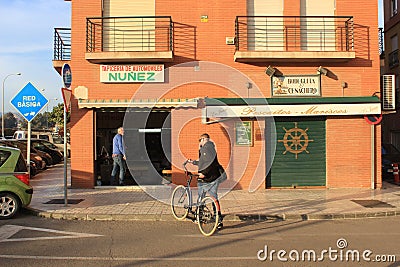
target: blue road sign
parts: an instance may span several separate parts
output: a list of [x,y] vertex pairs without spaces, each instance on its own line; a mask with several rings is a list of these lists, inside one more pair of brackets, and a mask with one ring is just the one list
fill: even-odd
[[71,68],[69,64],[65,63],[62,68],[62,77],[64,85],[64,87],[69,88],[70,88],[72,81],[72,75]]
[[42,95],[40,91],[29,82],[25,87],[20,90],[17,94],[11,101],[11,103],[24,118],[29,122],[34,119],[34,118],[40,111],[49,101]]

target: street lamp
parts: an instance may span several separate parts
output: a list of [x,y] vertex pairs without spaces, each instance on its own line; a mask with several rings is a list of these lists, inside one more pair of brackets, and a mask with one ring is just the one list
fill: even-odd
[[3,79],[2,88],[2,136],[3,140],[5,137],[4,130],[5,130],[4,123],[4,114],[5,116],[4,111],[4,88],[5,90],[4,85],[6,80],[9,76],[16,75],[21,75],[21,73],[11,73],[13,74],[9,74]]

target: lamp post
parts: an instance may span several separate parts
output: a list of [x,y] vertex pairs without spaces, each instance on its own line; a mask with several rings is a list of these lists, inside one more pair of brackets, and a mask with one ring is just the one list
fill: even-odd
[[2,88],[2,136],[3,140],[5,137],[4,130],[5,130],[4,121],[4,91],[5,90],[4,85],[6,80],[9,76],[16,75],[21,75],[21,73],[11,73],[13,74],[9,74],[3,79]]

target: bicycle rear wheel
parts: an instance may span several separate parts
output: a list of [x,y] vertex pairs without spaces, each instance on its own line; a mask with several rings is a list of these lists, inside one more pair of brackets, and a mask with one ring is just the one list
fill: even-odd
[[206,236],[210,236],[211,235],[216,231],[219,220],[219,217],[217,209],[217,204],[215,200],[211,197],[207,196],[201,202],[198,208],[197,215],[197,219],[199,228],[202,234]]
[[188,213],[189,206],[189,195],[188,191],[186,187],[182,185],[178,185],[174,190],[171,197],[171,208],[173,216],[178,220],[183,220],[187,217]]

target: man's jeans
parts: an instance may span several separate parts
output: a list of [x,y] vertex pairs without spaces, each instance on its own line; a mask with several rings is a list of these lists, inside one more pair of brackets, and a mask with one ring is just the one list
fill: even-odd
[[115,177],[117,173],[117,172],[119,168],[119,184],[123,184],[124,183],[125,167],[125,163],[122,155],[118,155],[118,156],[113,157],[113,167],[111,175],[111,182],[110,180],[111,185],[117,185],[117,183]]
[[217,200],[218,200],[218,195],[217,193],[219,185],[221,182],[222,177],[219,177],[219,178],[209,183],[199,182],[198,183],[198,194],[199,198],[202,196],[203,192],[208,192],[208,194]]

